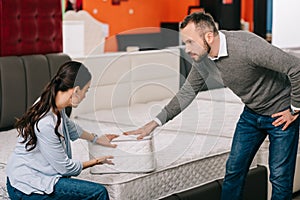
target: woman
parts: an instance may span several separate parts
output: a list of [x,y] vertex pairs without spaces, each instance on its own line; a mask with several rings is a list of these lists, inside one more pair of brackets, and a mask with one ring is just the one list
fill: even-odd
[[106,189],[101,185],[96,183],[70,178],[70,176],[76,176],[80,174],[82,170],[95,165],[106,164],[113,164],[111,160],[111,156],[97,158],[84,162],[77,161],[72,159],[70,142],[79,138],[83,139],[106,146],[115,147],[111,142],[118,135],[109,134],[99,137],[95,134],[89,133],[83,130],[68,118],[65,112],[65,108],[71,106],[75,109],[85,97],[91,83],[91,75],[87,68],[82,64],[78,62],[71,61],[62,65],[59,69],[57,73],[47,85],[43,91],[40,98],[16,123],[16,128],[19,134],[18,140],[15,149],[8,162],[7,167],[7,185],[8,193],[11,199],[81,199],[91,199],[104,200],[109,199]]

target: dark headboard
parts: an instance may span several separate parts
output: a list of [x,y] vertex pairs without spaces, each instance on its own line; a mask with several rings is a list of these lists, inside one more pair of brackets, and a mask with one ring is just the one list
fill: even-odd
[[15,118],[21,116],[34,102],[40,95],[41,91],[49,80],[56,72],[59,66],[70,59],[68,55],[60,53],[47,54],[43,55],[41,54],[21,56],[14,56],[0,57],[0,130],[3,130],[12,128],[15,122]]

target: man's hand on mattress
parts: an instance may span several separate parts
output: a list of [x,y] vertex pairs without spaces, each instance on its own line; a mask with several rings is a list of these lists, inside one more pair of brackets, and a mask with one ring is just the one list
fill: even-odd
[[116,144],[112,144],[111,141],[116,138],[120,136],[119,135],[113,134],[105,134],[101,136],[96,140],[96,142],[97,144],[108,147],[111,147],[114,148],[118,146]]
[[143,127],[140,128],[135,130],[129,131],[122,133],[125,135],[140,135],[136,138],[139,140],[143,139],[144,137],[149,135],[158,125],[153,119],[152,121],[151,121],[143,126]]

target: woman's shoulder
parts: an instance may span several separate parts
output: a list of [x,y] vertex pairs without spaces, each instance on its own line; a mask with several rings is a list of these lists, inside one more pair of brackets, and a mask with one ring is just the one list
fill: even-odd
[[37,127],[38,125],[38,129],[54,129],[55,125],[56,125],[57,119],[56,115],[52,112],[49,111],[49,112],[44,115],[38,122]]
[[55,123],[56,123],[57,119],[57,116],[52,112],[50,111],[44,115],[40,120],[40,122]]

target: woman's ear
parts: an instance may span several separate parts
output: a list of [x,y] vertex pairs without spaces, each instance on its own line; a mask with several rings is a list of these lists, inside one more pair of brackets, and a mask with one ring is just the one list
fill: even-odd
[[70,95],[70,99],[71,98],[78,95],[79,89],[79,87],[77,86],[75,87],[68,90],[68,91]]
[[79,90],[80,90],[79,86],[77,86],[73,88],[73,93],[78,94]]

